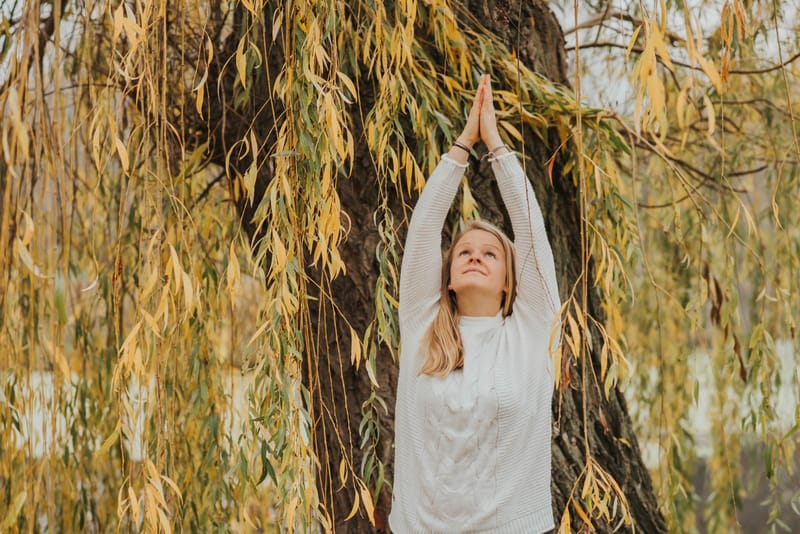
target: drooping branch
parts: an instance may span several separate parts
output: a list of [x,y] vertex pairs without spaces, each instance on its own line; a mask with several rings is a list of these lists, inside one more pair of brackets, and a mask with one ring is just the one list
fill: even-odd
[[[797,51],[785,61],[772,66],[755,69],[732,69],[728,70],[728,74],[745,76],[766,74],[772,72],[788,67],[800,58],[800,51]],[[622,44],[609,41],[595,41],[579,45],[579,49],[602,48],[614,48],[627,50],[629,46]],[[699,72],[703,72],[702,67],[679,60],[671,59],[672,64]],[[633,46],[630,51],[639,54],[645,52],[643,47]],[[575,45],[564,48],[568,52],[574,52]],[[659,56],[655,57],[660,64],[665,65],[664,60]]]

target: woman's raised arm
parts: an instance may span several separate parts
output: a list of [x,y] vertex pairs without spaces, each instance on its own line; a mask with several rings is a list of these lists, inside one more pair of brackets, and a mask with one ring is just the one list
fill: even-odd
[[474,99],[464,130],[430,176],[416,204],[409,226],[401,268],[399,303],[399,314],[401,333],[406,326],[419,326],[435,316],[441,289],[442,254],[441,249],[441,235],[444,222],[460,183],[472,145],[480,139],[480,107],[483,100],[486,82],[482,79]]
[[537,310],[554,314],[558,312],[560,303],[553,256],[539,205],[532,188],[515,154],[510,153],[495,157],[492,165],[505,206],[512,223],[517,262],[517,298]]
[[517,263],[517,298],[535,310],[544,311],[554,314],[558,312],[560,305],[553,255],[547,235],[541,211],[533,190],[516,156],[503,143],[498,132],[490,82],[487,77],[481,105],[480,125],[481,137],[492,154],[492,166],[507,211],[511,220],[514,234]]
[[441,234],[445,219],[456,193],[466,166],[444,156],[428,180],[415,208],[409,225],[402,262],[400,276],[399,305],[399,316],[401,330],[408,326],[416,326],[435,315],[441,288],[441,271],[442,267]]

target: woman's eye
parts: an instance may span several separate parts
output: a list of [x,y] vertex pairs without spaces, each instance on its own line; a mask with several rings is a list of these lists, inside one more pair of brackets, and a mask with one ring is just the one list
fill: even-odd
[[460,257],[461,256],[464,256],[469,254],[468,250],[463,250],[459,252]]
[[487,256],[495,260],[496,256],[494,252],[489,252],[488,251]]

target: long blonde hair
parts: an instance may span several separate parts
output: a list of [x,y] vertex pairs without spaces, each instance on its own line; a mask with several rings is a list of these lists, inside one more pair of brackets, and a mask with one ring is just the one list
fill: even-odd
[[463,367],[464,351],[458,324],[459,317],[454,292],[449,290],[451,265],[454,251],[460,239],[470,230],[482,230],[493,234],[501,243],[505,258],[506,267],[505,292],[501,306],[504,318],[511,313],[516,294],[516,281],[515,254],[513,245],[509,238],[496,226],[486,221],[469,221],[453,239],[442,265],[441,282],[441,293],[438,313],[425,335],[422,344],[426,357],[419,374],[425,374],[442,377],[454,370]]

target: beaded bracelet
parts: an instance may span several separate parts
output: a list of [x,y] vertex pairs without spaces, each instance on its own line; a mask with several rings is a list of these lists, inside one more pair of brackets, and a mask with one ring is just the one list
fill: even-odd
[[490,155],[494,156],[495,151],[499,150],[503,148],[507,149],[510,153],[511,152],[511,148],[506,144],[502,144],[488,151]]
[[509,153],[512,152],[511,148],[506,144],[502,144],[490,150],[484,155],[482,159],[486,159],[489,161],[494,161],[498,156],[494,155],[495,151],[505,148]]

